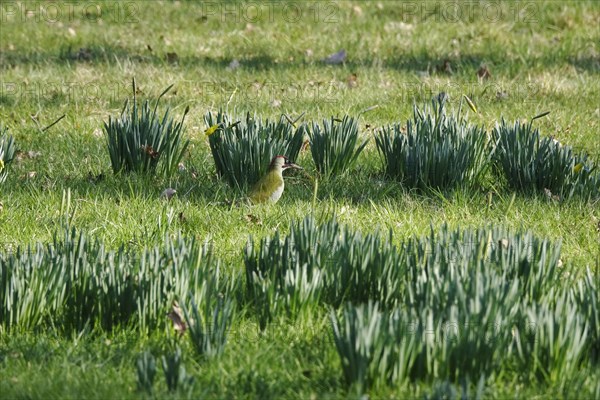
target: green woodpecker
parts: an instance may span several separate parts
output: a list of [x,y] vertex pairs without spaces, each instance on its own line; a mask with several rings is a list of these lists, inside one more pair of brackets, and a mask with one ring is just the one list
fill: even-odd
[[287,157],[279,155],[274,157],[271,162],[267,172],[253,187],[249,194],[250,201],[254,204],[262,203],[266,202],[275,203],[279,200],[282,195],[284,188],[284,181],[282,173],[285,169],[292,168],[302,169],[301,167],[290,161]]

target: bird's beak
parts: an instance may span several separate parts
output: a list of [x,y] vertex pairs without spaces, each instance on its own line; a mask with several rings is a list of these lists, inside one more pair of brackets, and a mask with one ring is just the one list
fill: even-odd
[[293,168],[302,170],[303,168],[300,166],[292,162],[288,162],[283,166],[286,168]]

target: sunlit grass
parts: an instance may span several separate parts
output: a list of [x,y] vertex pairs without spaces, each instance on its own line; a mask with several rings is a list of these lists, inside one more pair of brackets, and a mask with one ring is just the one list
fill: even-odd
[[[0,124],[9,128],[18,152],[0,189],[0,252],[7,254],[35,242],[49,243],[64,217],[63,192],[71,191],[70,224],[113,250],[125,246],[133,251],[164,244],[164,236],[180,232],[201,242],[208,241],[228,272],[243,273],[243,251],[250,236],[258,240],[279,232],[284,236],[296,222],[311,214],[319,224],[332,217],[364,233],[393,231],[393,245],[447,225],[449,229],[477,229],[491,223],[561,243],[561,261],[572,279],[599,272],[599,203],[577,198],[559,202],[542,194],[516,193],[499,177],[484,176],[476,190],[415,192],[381,174],[384,167],[373,138],[379,128],[412,119],[413,105],[421,106],[445,91],[450,108],[457,109],[464,94],[474,101],[478,113],[466,108],[469,122],[490,131],[502,119],[525,122],[546,111],[551,113],[533,123],[543,137],[551,137],[598,162],[600,121],[597,100],[600,96],[597,22],[600,17],[598,2],[499,2],[501,13],[495,20],[484,16],[478,2],[401,3],[334,2],[296,3],[304,13],[298,21],[291,20],[280,5],[256,19],[224,14],[220,3],[170,1],[133,2],[103,8],[102,24],[93,16],[83,14],[79,2],[72,17],[46,21],[39,12],[28,17],[16,2],[2,3],[0,47]],[[141,335],[134,329],[118,329],[111,334],[98,330],[63,336],[42,326],[23,333],[0,334],[0,392],[7,397],[36,398],[138,398],[135,359],[149,349],[158,361],[181,347],[187,374],[195,377],[190,397],[282,398],[343,397],[348,395],[330,325],[330,310],[318,306],[294,321],[278,315],[263,332],[248,306],[235,319],[223,354],[201,362],[189,340],[179,339],[164,319],[160,329]],[[309,150],[304,149],[296,160],[306,171],[286,173],[286,190],[277,206],[231,206],[241,193],[218,178],[205,133],[204,113],[223,109],[242,115],[248,112],[277,121],[284,113],[300,123],[356,115],[360,136],[371,139],[348,173],[320,181]],[[134,174],[113,176],[102,123],[120,112],[136,77],[139,100],[157,97],[170,83],[175,85],[160,101],[178,121],[189,106],[185,124],[190,144],[182,160],[183,168],[168,179]],[[485,378],[484,397],[513,397],[600,396],[599,377],[593,369],[585,369],[561,387],[554,372],[537,369],[538,376],[547,373],[553,385],[493,375]],[[373,385],[372,397],[419,397],[461,389],[461,383],[432,379],[399,386]],[[453,4],[472,8],[474,17],[452,20],[445,14]],[[326,65],[319,61],[344,48],[349,56],[342,65]],[[153,394],[162,398],[169,392],[159,364]],[[159,198],[168,186],[178,191],[170,202]],[[475,395],[480,376],[470,376],[470,394]],[[491,77],[479,78],[477,72],[485,64]],[[245,3],[233,3],[228,6],[241,13]],[[64,115],[62,120],[44,132],[39,131]],[[536,316],[554,311],[539,309]],[[46,6],[42,1],[28,7]]]

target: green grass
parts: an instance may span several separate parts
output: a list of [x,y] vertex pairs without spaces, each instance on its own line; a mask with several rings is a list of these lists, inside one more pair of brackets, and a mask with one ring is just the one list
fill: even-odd
[[[457,109],[463,94],[474,100],[478,114],[463,105],[469,121],[490,131],[501,119],[526,121],[548,110],[550,114],[533,122],[543,136],[551,136],[598,161],[600,157],[599,118],[600,77],[599,32],[600,6],[595,2],[505,2],[497,19],[473,2],[450,2],[462,6],[463,16],[458,22],[448,15],[448,4],[337,2],[298,3],[302,18],[291,22],[282,5],[264,6],[258,19],[244,2],[227,6],[239,15],[227,14],[219,3],[159,1],[102,5],[102,25],[92,15],[82,16],[83,3],[77,3],[71,17],[64,2],[54,23],[49,21],[44,2],[0,2],[0,125],[7,126],[20,153],[7,167],[8,177],[0,186],[0,252],[7,254],[35,242],[49,243],[68,213],[71,225],[114,250],[123,244],[135,251],[163,243],[164,235],[181,233],[212,244],[212,251],[231,272],[244,272],[243,250],[248,239],[288,234],[291,226],[311,213],[320,223],[332,217],[364,233],[393,231],[394,245],[447,224],[450,229],[499,225],[514,231],[529,230],[538,237],[561,242],[561,258],[571,278],[582,277],[589,266],[596,281],[600,270],[600,209],[597,200],[552,201],[541,194],[518,194],[491,172],[476,189],[417,193],[384,176],[373,136],[379,128],[412,119],[413,105],[423,106],[442,91],[448,94],[450,107]],[[135,361],[140,353],[150,350],[158,361],[154,395],[160,399],[168,394],[159,358],[174,352],[175,342],[181,346],[186,373],[194,377],[190,398],[341,398],[354,395],[345,383],[330,324],[330,310],[318,306],[298,320],[276,317],[262,334],[250,307],[236,314],[224,353],[208,360],[198,356],[188,338],[178,338],[163,320],[148,336],[133,328],[65,334],[47,325],[26,331],[0,332],[0,393],[7,398],[138,398]],[[348,173],[315,183],[317,175],[310,151],[303,151],[297,161],[306,171],[286,171],[286,191],[276,206],[229,206],[240,192],[217,177],[202,119],[206,112],[220,109],[277,120],[285,113],[293,119],[305,113],[299,123],[357,115],[361,137],[372,139]],[[120,112],[126,99],[131,97],[131,78],[136,78],[139,100],[157,97],[168,85],[175,85],[161,100],[159,115],[169,106],[177,122],[190,107],[184,123],[190,143],[183,160],[186,169],[168,178],[113,174],[102,123]],[[575,392],[599,398],[598,373],[591,365],[565,382],[550,374],[543,384],[506,371],[485,378],[485,398],[571,396]],[[462,389],[462,383],[431,378],[410,380],[403,385],[374,385],[370,390],[371,397],[425,397],[437,390]],[[326,65],[318,61],[343,48],[349,53],[344,65]],[[158,197],[168,186],[178,191],[169,203]],[[480,81],[476,74],[481,65],[487,65],[492,78]],[[70,209],[62,207],[65,190],[72,192]],[[474,395],[479,377],[472,376],[469,391]],[[517,371],[535,367],[531,364],[511,366]],[[38,12],[27,18],[23,5]],[[64,114],[60,123],[41,131]],[[189,393],[179,392],[171,397],[187,397]],[[442,66],[447,59],[452,72]],[[238,68],[227,68],[236,59]],[[248,19],[238,12],[250,11]]]

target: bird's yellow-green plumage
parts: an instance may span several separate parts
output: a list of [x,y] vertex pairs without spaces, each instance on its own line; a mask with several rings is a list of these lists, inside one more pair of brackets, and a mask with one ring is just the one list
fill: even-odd
[[283,192],[284,182],[282,174],[273,169],[267,172],[255,185],[249,194],[249,198],[254,204],[263,203],[269,201],[276,202]]
[[284,187],[283,170],[290,168],[302,169],[299,166],[291,162],[285,156],[275,156],[272,160],[267,172],[254,186],[250,192],[248,197],[253,204],[268,202],[275,203],[279,200],[283,193]]

